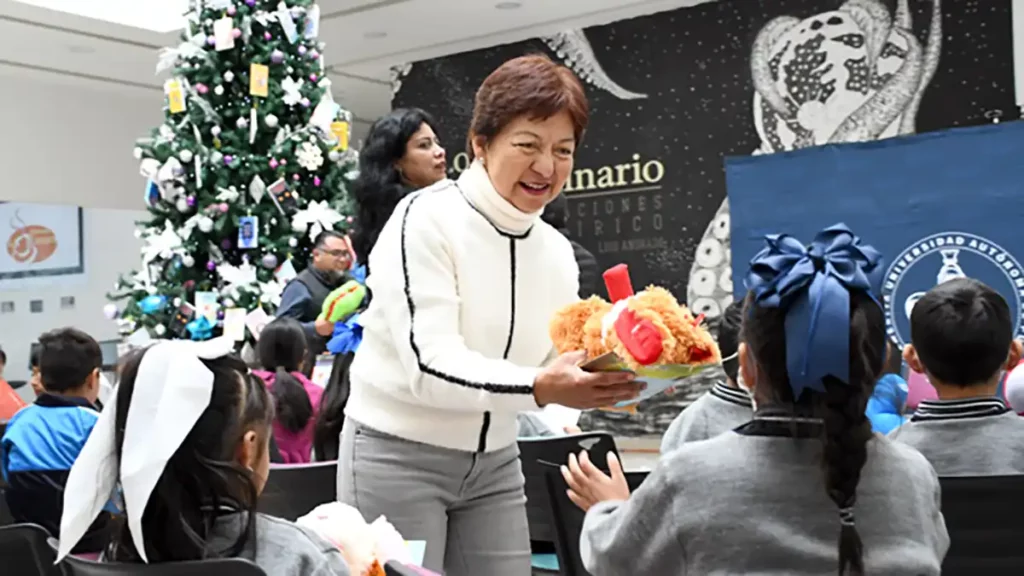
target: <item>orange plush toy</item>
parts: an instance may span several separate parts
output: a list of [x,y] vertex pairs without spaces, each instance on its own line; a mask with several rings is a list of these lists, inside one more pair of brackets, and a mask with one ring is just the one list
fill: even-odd
[[649,369],[655,367],[708,365],[720,363],[721,359],[717,345],[701,323],[703,317],[694,317],[686,307],[679,304],[672,294],[663,288],[652,286],[634,295],[626,264],[620,264],[603,273],[612,304],[596,296],[567,306],[556,313],[549,326],[551,339],[560,353],[584,349],[591,361],[613,353],[624,367],[642,374]]

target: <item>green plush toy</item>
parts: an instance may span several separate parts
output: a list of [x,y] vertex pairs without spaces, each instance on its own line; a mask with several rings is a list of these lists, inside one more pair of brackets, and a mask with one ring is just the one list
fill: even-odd
[[366,288],[361,284],[352,280],[331,292],[323,302],[322,311],[319,318],[334,323],[344,320],[360,307],[366,295]]

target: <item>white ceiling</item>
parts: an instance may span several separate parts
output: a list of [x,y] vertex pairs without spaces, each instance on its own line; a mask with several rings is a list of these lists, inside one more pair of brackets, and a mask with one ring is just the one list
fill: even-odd
[[[327,45],[325,55],[338,102],[353,112],[358,120],[367,122],[387,112],[390,106],[389,67],[395,65],[517,41],[570,28],[602,24],[617,20],[710,1],[697,0],[521,0],[517,9],[498,9],[499,0],[319,0],[322,13],[320,37]],[[163,80],[153,75],[159,48],[177,44],[177,33],[160,33],[27,4],[32,2],[52,6],[74,3],[76,13],[100,13],[81,9],[83,4],[129,2],[134,6],[169,2],[178,0],[0,0],[0,67],[33,75],[46,74],[127,90],[160,92]],[[152,16],[142,13],[121,20],[155,28]]]

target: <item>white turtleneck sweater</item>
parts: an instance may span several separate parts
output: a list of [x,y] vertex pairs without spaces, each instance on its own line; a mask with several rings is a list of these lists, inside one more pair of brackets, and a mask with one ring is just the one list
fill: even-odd
[[557,309],[578,299],[578,270],[570,243],[557,231],[539,218],[540,213],[523,213],[497,194],[483,166],[476,162],[455,181],[446,180],[409,195],[396,207],[369,257],[371,305],[360,317],[364,336],[350,369],[351,390],[345,415],[372,428],[406,439],[463,451],[495,451],[516,441],[516,413],[538,409],[532,386],[539,367],[554,356],[547,326]]

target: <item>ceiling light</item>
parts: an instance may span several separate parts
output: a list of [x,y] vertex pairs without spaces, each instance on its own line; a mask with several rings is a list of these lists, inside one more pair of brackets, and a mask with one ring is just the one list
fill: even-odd
[[32,6],[119,25],[132,27],[162,33],[183,29],[185,25],[184,15],[190,6],[188,0],[162,0],[158,2],[135,0],[15,0],[20,3]]
[[504,2],[500,2],[495,5],[495,8],[501,10],[510,10],[517,9],[521,7],[521,2],[506,1]]
[[381,31],[374,31],[370,32],[364,33],[364,37],[368,39],[378,39],[386,37],[388,33]]

